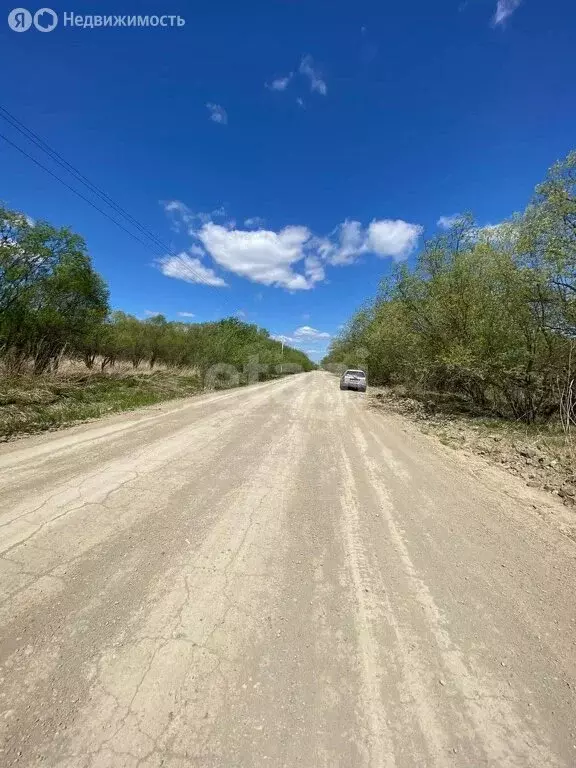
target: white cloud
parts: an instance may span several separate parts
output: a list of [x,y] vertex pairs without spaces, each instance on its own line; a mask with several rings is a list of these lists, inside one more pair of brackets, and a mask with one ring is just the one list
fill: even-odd
[[195,317],[195,314],[190,312],[185,311],[181,311],[176,314],[180,317],[191,318]]
[[272,338],[277,341],[283,342],[285,344],[292,345],[295,341],[295,339],[291,337],[285,335],[279,334],[275,335],[273,335]]
[[[303,56],[298,67],[297,74],[307,79],[309,83],[310,91],[318,93],[325,96],[327,93],[327,84],[320,71],[315,64],[311,55],[308,54]],[[265,87],[274,91],[285,91],[288,87],[295,76],[295,72],[290,72],[285,76],[281,76],[265,83]],[[305,108],[304,100],[299,95],[295,100],[299,107]]]
[[361,253],[366,250],[366,234],[360,222],[353,220],[346,220],[337,228],[338,244],[332,251],[329,257],[330,263],[343,265],[352,263],[357,257]]
[[292,71],[286,76],[277,78],[268,83],[264,84],[271,90],[280,91],[284,91],[288,86],[293,76]]
[[[157,260],[158,269],[166,276],[192,283],[202,283],[216,287],[222,287],[227,285],[225,281],[214,272],[211,268],[207,267],[197,258],[192,257],[186,251],[174,256],[166,256]],[[193,246],[190,250],[197,251],[198,246]]]
[[172,228],[176,231],[181,231],[183,223],[189,228],[194,220],[195,216],[191,209],[182,202],[178,200],[171,200],[169,201],[161,201],[161,203],[172,224]]
[[276,340],[305,352],[306,354],[315,355],[319,357],[325,354],[329,339],[331,338],[330,334],[308,326],[301,326],[290,335],[279,334],[271,336]]
[[209,112],[210,119],[216,123],[226,125],[228,121],[228,116],[226,110],[220,105],[213,103],[207,103],[206,106]]
[[258,228],[264,226],[265,220],[258,216],[246,218],[244,222],[244,225],[249,228]]
[[325,81],[321,76],[318,70],[315,69],[313,59],[309,54],[303,57],[299,66],[299,72],[308,78],[310,82],[310,89],[312,92],[316,92],[322,95],[326,95],[327,91],[327,86]]
[[247,231],[230,229],[209,222],[196,233],[206,250],[218,264],[238,275],[259,283],[284,287],[290,290],[305,290],[310,288],[318,278],[318,271],[314,265],[307,265],[308,276],[295,272],[291,267],[305,257],[305,245],[312,235],[306,227],[298,226],[289,226],[278,232],[266,230]]
[[157,317],[161,315],[162,313],[158,311],[145,310],[144,315],[151,318],[153,317]]
[[368,252],[374,253],[382,257],[390,256],[398,260],[406,258],[414,249],[423,230],[422,226],[399,220],[393,220],[383,219],[374,221],[365,229],[360,222],[353,220],[346,220],[331,234],[334,239],[326,238],[320,239],[317,243],[318,250],[327,262],[334,265],[350,265],[361,255]]
[[437,226],[442,229],[448,230],[461,218],[460,214],[454,214],[452,215],[446,215],[440,216],[437,222]]
[[505,20],[513,14],[521,4],[522,0],[498,0],[496,9],[493,19],[494,25],[502,24]]
[[507,241],[513,243],[517,241],[520,235],[517,223],[513,220],[505,220],[496,224],[487,224],[481,227],[476,228],[476,230],[471,233],[471,237],[476,237],[477,239],[489,242]]
[[294,336],[299,339],[304,338],[308,340],[313,340],[326,339],[330,338],[330,334],[326,332],[322,332],[316,329],[309,326],[301,326],[294,331]]
[[201,259],[205,257],[205,252],[201,246],[196,244],[192,244],[188,250],[190,254],[192,254],[196,256]]
[[166,212],[181,230],[183,223],[192,240],[189,250],[178,256],[162,260],[162,268],[165,274],[176,271],[179,278],[202,283],[199,277],[194,278],[194,270],[203,274],[211,285],[224,285],[223,279],[205,265],[208,256],[221,267],[239,276],[263,285],[282,287],[292,291],[308,290],[326,279],[326,266],[331,265],[348,265],[354,263],[360,255],[368,253],[400,260],[408,257],[416,246],[423,230],[422,226],[401,220],[375,219],[367,226],[356,220],[345,220],[327,236],[317,237],[306,226],[289,226],[277,231],[262,228],[263,220],[256,216],[244,220],[244,229],[237,228],[234,220],[218,224],[212,218],[225,215],[224,209],[219,209],[209,214],[195,213],[180,201],[174,200],[163,204]]
[[[160,201],[172,224],[172,228],[179,233],[184,228],[191,236],[195,236],[196,231],[199,225],[204,224],[211,221],[215,218],[222,218],[226,216],[226,212],[223,206],[215,209],[210,212],[195,212],[184,203],[178,200]],[[202,255],[203,251],[199,254]]]
[[304,261],[305,273],[308,279],[312,283],[319,282],[325,280],[325,269],[319,257],[315,254],[311,254],[306,257]]
[[368,250],[373,252],[382,257],[390,256],[397,260],[405,259],[416,247],[419,238],[423,232],[423,227],[400,220],[388,220],[374,220],[369,226],[366,246]]

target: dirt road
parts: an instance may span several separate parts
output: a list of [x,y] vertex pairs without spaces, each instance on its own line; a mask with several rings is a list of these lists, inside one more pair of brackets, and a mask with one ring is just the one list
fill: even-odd
[[479,465],[417,433],[398,418],[369,411],[365,395],[339,391],[337,378],[318,372],[126,414],[54,434],[24,440],[0,447],[0,764],[73,768],[225,766],[381,767],[466,766],[576,766],[576,544],[556,529],[552,504],[509,477]]

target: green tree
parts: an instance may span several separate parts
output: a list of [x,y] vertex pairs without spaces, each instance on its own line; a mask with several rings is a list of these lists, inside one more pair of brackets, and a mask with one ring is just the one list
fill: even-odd
[[20,213],[0,208],[0,348],[5,359],[17,369],[26,359],[33,359],[35,373],[42,373],[67,350],[73,354],[104,320],[108,311],[108,292],[103,280],[93,269],[83,239],[66,228],[57,229],[45,222],[33,223]]
[[470,214],[460,217],[448,231],[428,241],[411,268],[402,264],[381,286],[375,300],[358,312],[331,346],[323,364],[334,362],[357,366],[356,349],[365,349],[369,376],[373,383],[401,383],[413,393],[445,395],[481,410],[529,422],[547,418],[558,409],[558,387],[569,375],[570,350],[576,334],[576,152],[552,168],[525,212],[495,227],[478,227]]

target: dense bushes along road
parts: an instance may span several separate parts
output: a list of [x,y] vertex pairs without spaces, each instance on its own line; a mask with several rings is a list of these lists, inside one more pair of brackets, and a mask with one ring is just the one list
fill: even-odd
[[57,229],[45,222],[30,222],[23,214],[0,207],[0,360],[6,373],[18,373],[31,368],[37,375],[55,369],[62,357],[82,359],[89,369],[98,364],[103,370],[119,361],[129,361],[135,369],[145,361],[153,368],[158,362],[174,368],[193,368],[202,375],[213,365],[225,363],[241,370],[250,359],[272,371],[282,364],[284,373],[296,366],[301,370],[310,370],[315,367],[304,353],[275,341],[265,329],[231,318],[209,323],[189,323],[169,322],[161,315],[143,321],[122,312],[110,312],[106,283],[93,269],[83,239],[67,229]]
[[576,362],[576,151],[552,168],[525,212],[494,227],[479,227],[471,215],[459,216],[445,233],[427,242],[413,269],[400,264],[391,278],[384,281],[375,300],[357,312],[330,348],[323,365],[338,363],[367,368],[372,383],[402,383],[410,393],[438,393],[478,412],[486,412],[531,423],[560,413],[566,425],[574,418],[574,372]]

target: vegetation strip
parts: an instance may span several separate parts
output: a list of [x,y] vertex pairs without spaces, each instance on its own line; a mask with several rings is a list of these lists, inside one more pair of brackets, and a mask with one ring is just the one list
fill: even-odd
[[407,264],[398,265],[391,278],[384,280],[375,299],[355,314],[338,338],[334,340],[323,364],[367,369],[369,383],[403,385],[407,394],[446,405],[463,412],[528,423],[543,423],[556,418],[568,433],[576,422],[576,344],[576,152],[572,152],[565,160],[554,165],[525,212],[495,226],[479,227],[471,215],[460,216],[443,234],[428,241],[411,269]]
[[211,323],[169,322],[163,315],[155,315],[143,320],[120,311],[110,311],[108,289],[102,277],[94,270],[83,238],[65,228],[58,229],[43,221],[34,222],[23,214],[0,206],[0,439],[58,427],[110,413],[196,393],[206,388],[226,388],[315,368],[306,354],[271,337],[267,330],[232,317]]

